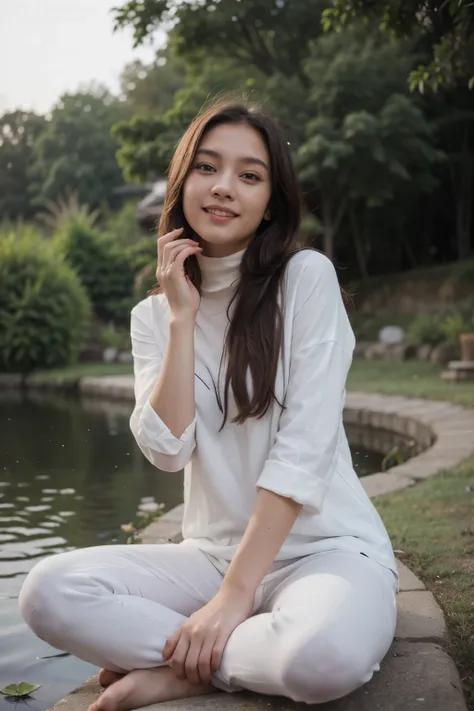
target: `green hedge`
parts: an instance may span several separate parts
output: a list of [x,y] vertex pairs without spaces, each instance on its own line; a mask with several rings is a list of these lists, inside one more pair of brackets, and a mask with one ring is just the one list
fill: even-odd
[[134,269],[125,250],[119,245],[90,226],[78,220],[72,220],[65,231],[56,236],[54,242],[56,248],[74,269],[88,293],[96,315],[102,320],[111,321],[121,324],[127,323],[133,302],[133,291]]
[[0,239],[0,371],[26,373],[36,370],[60,367],[74,363],[89,333],[91,308],[87,294],[73,270],[53,251],[51,245],[29,235],[20,239],[13,233]]

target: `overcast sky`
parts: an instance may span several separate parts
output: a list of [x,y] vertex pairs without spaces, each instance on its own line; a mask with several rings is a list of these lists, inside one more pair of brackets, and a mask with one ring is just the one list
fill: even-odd
[[113,17],[110,12],[111,8],[125,4],[125,0],[0,0],[0,112],[16,108],[32,109],[42,113],[47,112],[62,93],[75,90],[92,81],[97,81],[105,84],[114,91],[118,91],[118,79],[124,64],[136,58],[150,60],[154,53],[151,47],[134,50],[130,31],[113,32]]

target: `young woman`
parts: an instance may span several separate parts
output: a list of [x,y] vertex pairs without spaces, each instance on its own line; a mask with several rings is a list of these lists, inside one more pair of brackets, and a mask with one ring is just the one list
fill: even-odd
[[242,689],[283,696],[310,704],[338,699],[369,681],[390,647],[395,632],[397,575],[391,544],[381,520],[355,474],[342,420],[346,378],[355,342],[332,263],[316,250],[295,250],[300,215],[298,186],[288,146],[274,120],[258,109],[230,104],[214,106],[195,119],[182,139],[173,158],[158,242],[158,291],[134,307],[131,320],[136,400],[130,426],[143,453],[156,467],[170,472],[185,468],[183,544],[97,547],[59,554],[37,564],[25,583],[19,599],[23,616],[35,633],[51,644],[103,668],[99,678],[105,690],[88,711],[123,711],[153,703],[222,690],[229,692]]

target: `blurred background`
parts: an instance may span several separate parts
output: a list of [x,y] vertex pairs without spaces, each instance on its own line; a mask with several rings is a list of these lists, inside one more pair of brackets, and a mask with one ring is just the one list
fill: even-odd
[[[181,479],[152,469],[136,449],[127,425],[132,403],[85,401],[77,396],[77,384],[84,375],[131,377],[129,310],[153,286],[156,263],[155,226],[164,202],[167,166],[182,132],[204,104],[224,92],[239,93],[264,104],[277,116],[288,136],[303,189],[304,217],[299,241],[322,250],[334,261],[342,284],[354,296],[350,316],[358,341],[351,387],[448,399],[474,406],[474,386],[465,384],[474,376],[474,3],[461,0],[62,0],[0,0],[0,385],[0,469],[0,685],[22,680],[43,684],[28,705],[34,711],[42,711],[95,670],[48,647],[32,636],[19,619],[16,600],[22,580],[34,562],[45,555],[80,546],[121,541],[121,528],[142,506],[170,508],[181,501]],[[360,475],[399,463],[410,454],[410,443],[372,444],[355,432],[350,438]],[[27,386],[33,375],[68,392],[32,392]],[[0,710],[11,709],[11,700],[0,695]],[[461,377],[463,386],[456,391],[446,389]],[[449,363],[471,363],[463,371]]]

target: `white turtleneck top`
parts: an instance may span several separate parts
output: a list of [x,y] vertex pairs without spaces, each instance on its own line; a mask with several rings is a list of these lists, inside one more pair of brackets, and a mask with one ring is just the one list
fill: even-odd
[[235,553],[255,505],[258,488],[264,488],[302,504],[302,510],[275,560],[291,559],[321,551],[342,550],[365,554],[396,573],[396,566],[390,541],[380,517],[364,490],[354,470],[342,418],[345,396],[345,385],[355,343],[333,265],[324,255],[312,250],[303,250],[291,257],[286,270],[284,285],[284,356],[279,363],[275,387],[278,400],[287,406],[284,411],[275,400],[263,419],[249,419],[241,426],[231,421],[237,412],[230,387],[228,420],[220,433],[223,416],[215,388],[223,395],[226,364],[222,366],[218,384],[219,367],[228,320],[226,310],[238,279],[243,251],[224,258],[198,257],[202,273],[202,294],[195,325],[195,418],[180,438],[176,438],[152,408],[149,397],[160,372],[169,332],[169,306],[164,294],[150,296],[135,306],[131,316],[131,334],[134,363],[136,404],[130,421],[131,429],[142,452],[156,467],[166,471],[179,471],[184,467],[184,494],[183,545],[193,545],[222,560],[230,561]]

